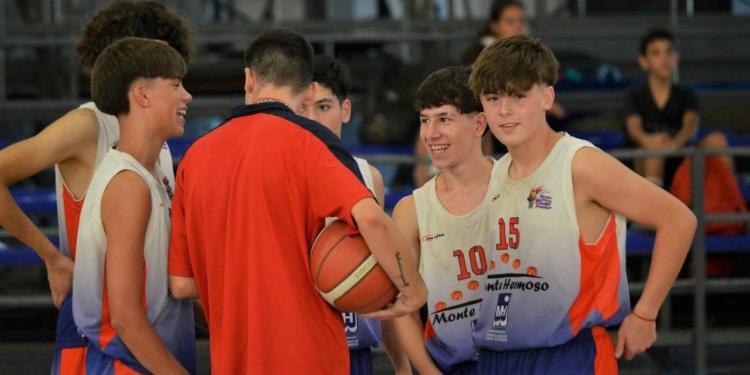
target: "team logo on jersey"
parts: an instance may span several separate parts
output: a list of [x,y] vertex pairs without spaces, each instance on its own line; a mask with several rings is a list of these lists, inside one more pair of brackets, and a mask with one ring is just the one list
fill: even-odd
[[491,326],[485,335],[486,340],[498,342],[508,342],[508,337],[506,329],[509,322],[509,313],[511,298],[511,294],[504,294],[502,293],[498,295],[497,303],[495,307],[494,316]]
[[428,234],[424,236],[421,237],[421,241],[424,242],[433,240],[445,237],[445,234],[441,233],[437,233],[439,234]]
[[508,323],[509,307],[511,296],[511,294],[498,294],[498,300],[495,311],[495,316],[493,321],[492,328],[495,329],[506,327]]
[[356,334],[358,330],[358,326],[357,322],[358,320],[356,314],[351,312],[342,312],[343,319],[345,328],[345,334]]
[[532,188],[526,200],[527,200],[529,209],[534,208],[551,209],[552,199],[548,192],[544,191],[543,185],[538,187]]

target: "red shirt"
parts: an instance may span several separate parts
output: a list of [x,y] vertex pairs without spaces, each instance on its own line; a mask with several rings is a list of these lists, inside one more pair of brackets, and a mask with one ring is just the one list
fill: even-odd
[[309,268],[309,250],[326,217],[342,217],[355,231],[351,210],[355,203],[372,195],[359,179],[356,164],[332,132],[318,124],[295,115],[285,106],[275,103],[265,103],[237,108],[227,122],[196,141],[187,152],[179,167],[172,209],[172,231],[169,260],[169,274],[194,278],[209,326],[212,374],[348,374],[348,352],[340,314],[327,304],[314,288]]

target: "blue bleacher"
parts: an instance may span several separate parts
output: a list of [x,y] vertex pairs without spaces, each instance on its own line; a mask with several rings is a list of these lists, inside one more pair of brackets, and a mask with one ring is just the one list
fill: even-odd
[[[11,266],[32,265],[41,264],[43,263],[42,259],[38,257],[35,252],[28,247],[25,246],[15,247],[0,246],[0,266]],[[57,244],[56,239],[53,243]]]
[[[56,211],[56,202],[54,189],[33,189],[26,188],[22,189],[11,189],[11,193],[23,211],[29,215],[55,215]],[[11,247],[2,244],[0,247],[0,265],[8,266],[41,264],[42,261],[31,249],[24,245]],[[58,238],[52,238],[53,243],[58,244]]]
[[[750,252],[750,234],[744,234],[746,235],[730,236],[706,235],[706,246],[707,252],[714,253],[725,253]],[[629,229],[627,232],[627,241],[626,239],[627,254],[632,255],[647,255],[651,253],[653,249],[655,237],[652,232],[646,232],[635,229]]]
[[27,215],[31,215],[54,214],[56,211],[56,199],[54,189],[26,188],[21,189],[11,189],[11,193],[18,204]]

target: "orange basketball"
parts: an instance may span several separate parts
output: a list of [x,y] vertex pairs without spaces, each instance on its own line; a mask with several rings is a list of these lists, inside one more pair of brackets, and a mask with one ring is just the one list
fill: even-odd
[[310,254],[310,267],[314,283],[318,291],[328,302],[339,310],[360,313],[367,313],[381,309],[394,300],[397,294],[397,289],[371,253],[363,238],[359,235],[350,236],[346,224],[340,220],[336,220],[327,226],[319,233],[312,246]]
[[441,311],[447,308],[447,304],[441,300],[434,305],[434,310],[437,312]]

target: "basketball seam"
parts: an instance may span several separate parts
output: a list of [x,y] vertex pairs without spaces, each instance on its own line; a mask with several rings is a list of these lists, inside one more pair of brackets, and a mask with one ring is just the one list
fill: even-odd
[[[317,285],[320,278],[320,274],[323,269],[327,259],[333,252],[333,251],[338,245],[343,240],[349,236],[344,234],[329,248],[327,253],[323,257],[320,262],[314,278],[314,283]],[[313,244],[313,249],[315,249],[315,244]]]
[[[327,292],[323,292],[324,298],[333,304],[337,301],[344,295],[366,278],[368,274],[379,265],[375,259],[373,255],[370,255],[348,275],[331,289]],[[338,288],[339,288],[355,275],[357,270],[364,265],[370,267],[359,279],[355,281],[344,291],[337,295],[333,292]],[[372,263],[368,265],[367,263]]]

